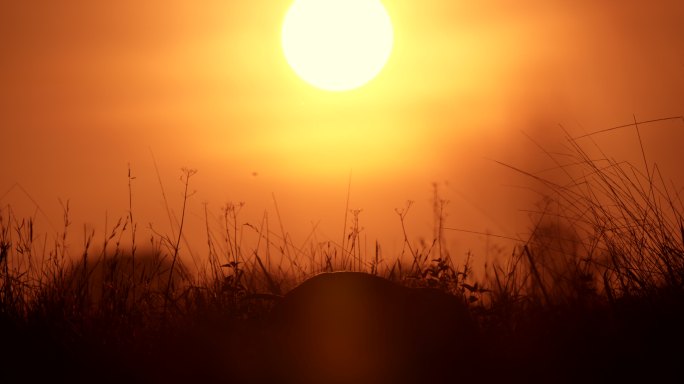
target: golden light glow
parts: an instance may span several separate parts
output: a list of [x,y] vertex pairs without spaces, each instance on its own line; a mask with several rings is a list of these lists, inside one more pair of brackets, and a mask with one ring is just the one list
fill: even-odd
[[376,77],[389,58],[393,44],[393,30],[390,18],[381,2],[377,0],[297,0],[290,7],[285,17],[282,30],[282,45],[287,62],[301,78],[315,87],[332,91],[344,91],[360,87]]

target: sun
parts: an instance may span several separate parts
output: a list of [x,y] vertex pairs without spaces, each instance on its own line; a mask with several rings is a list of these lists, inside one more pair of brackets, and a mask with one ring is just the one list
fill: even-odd
[[390,17],[380,0],[296,0],[290,7],[285,16],[282,28],[282,46],[286,60],[297,75],[310,84],[321,89],[331,91],[344,91],[357,88],[367,83],[377,76],[389,58],[394,44],[394,34]]

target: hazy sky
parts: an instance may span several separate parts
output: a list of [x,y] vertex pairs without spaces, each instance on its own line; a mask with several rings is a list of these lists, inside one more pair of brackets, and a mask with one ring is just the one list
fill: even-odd
[[[534,172],[544,168],[539,151],[520,131],[553,148],[561,124],[573,132],[589,132],[631,122],[684,114],[684,3],[678,0],[647,1],[524,1],[384,0],[395,27],[395,48],[385,70],[365,87],[346,93],[330,93],[307,86],[290,70],[281,52],[279,32],[289,0],[211,1],[142,1],[29,0],[0,2],[0,127],[1,131],[0,204],[10,204],[20,214],[32,214],[36,206],[13,184],[21,185],[40,206],[54,226],[60,231],[61,209],[57,199],[70,200],[73,223],[72,244],[81,244],[83,223],[101,231],[107,214],[110,223],[128,212],[128,163],[133,171],[133,209],[145,239],[149,221],[163,233],[169,230],[153,159],[154,155],[171,208],[178,214],[181,202],[180,167],[199,169],[191,181],[190,226],[195,252],[201,254],[204,241],[204,203],[215,216],[226,202],[244,201],[243,221],[257,224],[266,210],[275,228],[275,195],[285,230],[300,244],[318,222],[317,240],[341,240],[348,183],[351,174],[350,209],[363,209],[360,218],[369,245],[378,237],[388,249],[400,245],[403,237],[395,211],[411,199],[417,202],[408,218],[415,235],[431,231],[432,182],[439,183],[441,197],[450,200],[447,225],[514,236],[530,226],[521,210],[533,208],[535,196],[523,188],[525,180],[492,160],[504,161]],[[671,122],[650,128],[644,139],[654,158],[676,172],[683,160],[684,124]],[[633,132],[618,131],[606,137],[602,144],[624,157],[636,153]],[[481,248],[483,239],[473,235],[452,238],[458,253]]]

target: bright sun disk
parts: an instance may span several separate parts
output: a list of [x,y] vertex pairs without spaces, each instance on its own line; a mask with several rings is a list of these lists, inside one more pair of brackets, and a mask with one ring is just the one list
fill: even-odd
[[382,69],[390,56],[394,40],[391,20],[380,0],[296,0],[289,9],[284,20],[282,30],[282,45],[286,59],[297,75],[310,84],[318,88],[331,91],[344,91],[360,87],[376,77]]

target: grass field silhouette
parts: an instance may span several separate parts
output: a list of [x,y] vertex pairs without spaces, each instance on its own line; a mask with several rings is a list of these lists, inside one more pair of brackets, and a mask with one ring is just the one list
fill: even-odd
[[[681,196],[656,165],[638,165],[595,156],[577,140],[568,138],[569,152],[561,157],[549,153],[565,179],[550,180],[504,164],[542,184],[547,196],[531,234],[498,263],[488,265],[483,277],[475,278],[468,260],[456,266],[445,249],[433,252],[437,239],[420,250],[408,244],[410,262],[354,262],[354,230],[336,252],[336,258],[324,257],[305,269],[286,265],[303,261],[285,257],[279,266],[266,263],[264,254],[243,254],[230,227],[223,234],[234,247],[210,248],[205,271],[190,274],[179,258],[182,221],[178,233],[153,239],[152,250],[122,249],[115,240],[136,231],[132,213],[112,229],[97,252],[88,235],[78,258],[67,257],[68,205],[65,209],[64,237],[49,245],[38,242],[31,218],[14,217],[10,206],[0,210],[0,321],[2,376],[8,382],[54,380],[70,382],[217,382],[234,383],[285,382],[301,383],[390,382],[613,382],[630,379],[664,380],[681,373],[684,314],[684,221]],[[185,171],[186,195],[192,172]],[[354,271],[340,274],[317,274],[337,270]],[[285,253],[288,243],[277,244]]]

